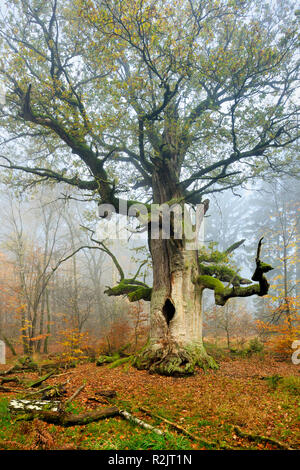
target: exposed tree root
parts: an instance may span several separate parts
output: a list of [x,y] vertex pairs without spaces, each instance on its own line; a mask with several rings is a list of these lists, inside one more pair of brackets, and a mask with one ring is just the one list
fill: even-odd
[[206,369],[210,368],[214,369],[218,368],[218,366],[212,357],[207,354],[204,348],[199,345],[191,347],[181,347],[174,342],[167,344],[154,344],[150,345],[134,358],[133,365],[139,369],[145,369],[152,373],[157,373],[161,375],[182,377],[194,374],[196,366]]
[[[179,425],[161,416],[156,414],[149,410],[143,407],[140,407],[141,412],[142,411],[148,415],[161,420],[168,424],[174,428],[179,432],[185,435],[194,440],[203,444],[208,447],[216,447],[219,445],[215,442],[209,441],[203,438],[197,436],[193,434]],[[221,448],[231,449],[231,447],[229,446],[220,445]]]

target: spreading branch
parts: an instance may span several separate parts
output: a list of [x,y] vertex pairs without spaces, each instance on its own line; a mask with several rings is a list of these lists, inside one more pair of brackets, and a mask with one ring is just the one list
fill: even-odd
[[[254,295],[263,296],[268,294],[269,284],[265,274],[274,268],[268,264],[260,261],[260,255],[263,237],[259,241],[257,250],[256,261],[256,268],[251,280],[256,282],[256,284],[252,284],[246,287],[242,287],[241,284],[249,284],[251,281],[242,278],[233,270],[225,265],[216,264],[214,265],[210,265],[200,264],[200,274],[193,282],[203,288],[207,288],[214,291],[215,301],[216,305],[224,306],[229,298],[238,297],[246,297]],[[233,287],[225,287],[222,281],[228,281]],[[232,249],[233,245],[227,250]]]

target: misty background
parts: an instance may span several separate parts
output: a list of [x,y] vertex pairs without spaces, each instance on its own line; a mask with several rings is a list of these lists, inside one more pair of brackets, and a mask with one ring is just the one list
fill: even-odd
[[[20,307],[20,297],[30,309],[30,322],[34,321],[35,344],[40,351],[48,352],[58,339],[60,332],[66,325],[99,340],[107,338],[112,330],[116,330],[127,339],[126,327],[133,327],[135,322],[142,323],[145,331],[149,325],[149,303],[139,302],[138,308],[123,297],[108,297],[104,292],[106,287],[115,285],[119,280],[118,273],[110,257],[98,248],[91,239],[99,221],[97,203],[63,184],[55,185],[47,184],[30,186],[25,190],[13,183],[8,186],[2,185],[0,193],[1,209],[0,242],[1,261],[0,286],[1,303],[0,332],[17,347],[22,341],[20,333],[29,320]],[[205,217],[205,246],[223,251],[237,241],[245,239],[243,245],[233,252],[233,262],[242,276],[250,279],[255,268],[255,257],[259,238],[263,235],[263,258],[275,268],[268,275],[271,285],[269,296],[261,298],[231,299],[225,307],[213,306],[213,294],[207,290],[204,299],[204,336],[232,335],[247,336],[255,334],[255,320],[260,319],[275,323],[281,320],[275,313],[280,311],[281,294],[284,287],[290,297],[298,297],[300,260],[299,251],[299,205],[300,183],[291,176],[270,182],[264,181],[243,188],[235,192],[227,191],[211,196],[209,209]],[[151,285],[151,266],[146,240],[129,240],[107,240],[107,245],[113,254],[117,255],[126,277],[133,276],[146,259],[138,278]]]

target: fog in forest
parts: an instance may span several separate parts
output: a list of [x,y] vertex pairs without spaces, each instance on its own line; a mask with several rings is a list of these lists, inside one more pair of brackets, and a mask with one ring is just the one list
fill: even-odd
[[[139,301],[137,306],[123,297],[109,297],[104,292],[107,286],[112,286],[118,282],[119,273],[110,256],[102,250],[95,240],[97,225],[105,222],[99,218],[97,204],[63,185],[36,185],[21,191],[13,184],[10,189],[1,187],[1,220],[0,235],[1,245],[0,299],[1,305],[0,328],[1,336],[6,338],[13,349],[21,349],[23,336],[31,336],[35,348],[40,352],[48,352],[57,348],[64,342],[62,336],[73,330],[89,337],[89,343],[104,341],[111,348],[113,342],[126,343],[130,331],[138,326],[144,338],[149,324],[149,307],[147,302]],[[280,306],[284,297],[296,298],[300,295],[296,280],[299,276],[299,202],[300,186],[298,181],[290,177],[271,182],[266,181],[237,190],[212,195],[208,211],[205,217],[205,248],[224,251],[235,242],[245,240],[241,246],[233,252],[232,261],[242,277],[250,279],[254,270],[257,243],[263,235],[263,257],[275,268],[270,274],[271,289],[268,296],[242,299],[233,299],[224,307],[213,307],[213,297],[209,291],[204,298],[204,336],[227,337],[229,343],[236,337],[244,339],[257,334],[257,320],[272,322],[279,321]],[[133,238],[130,240],[105,240],[111,252],[117,256],[126,277],[132,277],[140,267],[139,278],[151,283],[151,265],[146,240]]]

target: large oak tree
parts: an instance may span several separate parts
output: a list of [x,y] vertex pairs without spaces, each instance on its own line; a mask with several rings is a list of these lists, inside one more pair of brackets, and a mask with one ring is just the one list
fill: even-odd
[[[6,104],[1,110],[2,142],[2,166],[20,171],[24,182],[24,172],[40,181],[54,180],[68,184],[92,195],[98,203],[112,204],[117,211],[125,193],[129,207],[138,202],[159,204],[195,205],[206,201],[208,194],[239,186],[249,179],[282,171],[296,174],[297,109],[296,94],[299,66],[296,49],[299,38],[297,27],[298,14],[292,2],[273,2],[249,0],[48,0],[8,0],[0,26],[1,75],[7,89]],[[143,298],[151,301],[151,331],[149,344],[137,359],[137,366],[168,374],[191,373],[196,364],[215,365],[205,352],[202,343],[201,297],[205,287],[214,290],[216,304],[223,305],[231,297],[267,294],[268,284],[265,273],[272,268],[260,261],[261,241],[258,246],[255,272],[251,284],[227,265],[230,253],[238,244],[224,252],[187,250],[186,239],[165,238],[153,239],[148,223],[149,245],[153,266],[153,287],[149,287],[135,277],[127,280],[119,263],[120,283],[107,290],[110,295],[127,295],[132,301]]]

